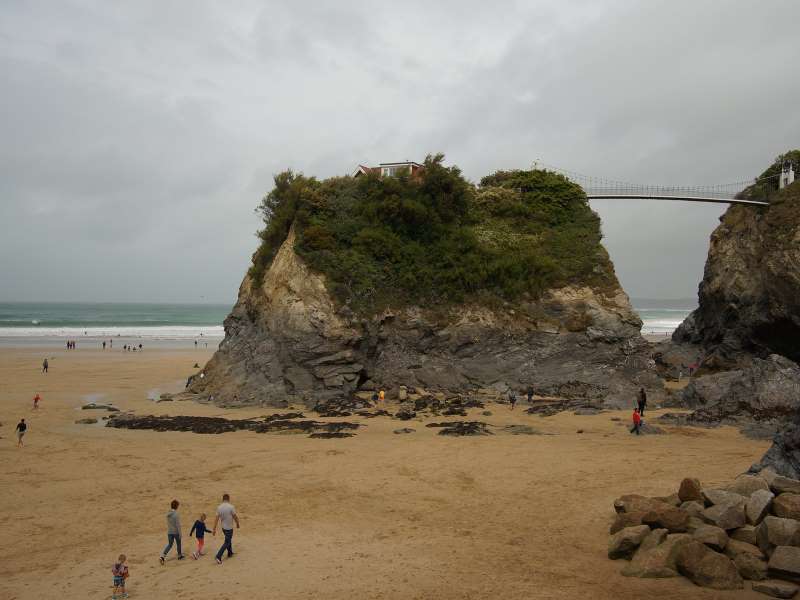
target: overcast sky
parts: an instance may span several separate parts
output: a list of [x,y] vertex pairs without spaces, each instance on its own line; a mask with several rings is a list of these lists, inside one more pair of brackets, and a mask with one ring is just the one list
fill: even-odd
[[[30,2],[3,0],[0,11],[0,301],[233,301],[257,241],[253,233],[261,226],[253,210],[271,184],[273,174],[288,167],[322,177],[351,172],[356,164],[421,158],[439,150],[474,180],[499,168],[526,168],[535,160],[584,173],[629,181],[668,184],[722,183],[756,176],[779,152],[800,146],[799,5],[791,0],[763,2],[676,1],[362,2],[343,1],[173,2]],[[711,234],[723,207],[682,203],[606,201],[592,203],[602,217],[606,243],[626,291],[632,296],[671,298],[695,296]]]

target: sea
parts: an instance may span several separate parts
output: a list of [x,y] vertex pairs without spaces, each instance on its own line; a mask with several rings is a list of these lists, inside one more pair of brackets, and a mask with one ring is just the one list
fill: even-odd
[[203,338],[222,338],[224,334],[222,322],[231,309],[231,304],[170,304],[148,303],[0,303],[0,338],[53,338],[76,339],[89,337],[96,338],[115,338],[161,340],[179,340]]
[[667,338],[691,312],[697,308],[697,302],[696,298],[678,299],[631,298],[631,303],[643,322],[642,335],[663,335]]
[[[221,339],[224,335],[222,322],[231,309],[229,304],[102,303],[0,303],[0,338],[21,340],[25,338],[47,339],[56,338],[69,339],[119,337],[128,339],[161,340]],[[668,336],[697,305],[695,299],[659,299],[633,298],[631,302],[643,321],[642,334]]]

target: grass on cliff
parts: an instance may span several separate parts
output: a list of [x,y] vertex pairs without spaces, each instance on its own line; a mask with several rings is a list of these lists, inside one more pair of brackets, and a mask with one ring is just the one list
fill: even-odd
[[784,161],[789,161],[793,163],[795,169],[796,175],[800,176],[800,150],[796,149],[788,151],[777,157],[769,167],[756,178],[756,183],[747,187],[739,196],[746,199],[768,201],[772,201],[772,199],[778,192],[778,176],[782,171]]
[[617,285],[612,265],[601,245],[600,218],[590,209],[583,190],[562,176],[546,171],[500,171],[483,178],[477,187],[465,180],[457,167],[444,167],[442,155],[428,156],[420,175],[337,177],[322,181],[288,171],[275,176],[275,187],[258,206],[266,226],[259,234],[262,242],[253,259],[250,275],[259,284],[294,222],[297,235],[296,252],[315,270],[325,274],[335,299],[359,312],[373,312],[387,306],[441,306],[467,300],[490,302],[537,297],[546,289],[571,283],[607,287]]

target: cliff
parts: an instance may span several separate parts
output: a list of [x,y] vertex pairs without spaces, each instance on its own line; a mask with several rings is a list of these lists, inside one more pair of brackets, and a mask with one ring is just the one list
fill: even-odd
[[705,356],[704,365],[713,368],[732,368],[748,362],[750,354],[764,358],[770,354],[779,354],[796,361],[800,359],[800,186],[796,183],[770,197],[770,204],[766,209],[735,204],[726,211],[712,236],[703,279],[699,287],[699,306],[674,333],[673,341],[698,345]]
[[[324,182],[283,175],[276,177],[276,189],[263,203],[267,226],[261,237],[264,241],[240,287],[238,302],[225,322],[226,337],[203,373],[189,388],[200,400],[225,405],[308,405],[380,388],[396,398],[401,386],[450,395],[496,395],[533,386],[536,393],[586,399],[590,403],[630,405],[641,383],[657,402],[662,388],[655,376],[646,371],[647,347],[638,333],[642,324],[621,288],[600,239],[599,220],[589,208],[582,191],[559,176],[540,172],[502,172],[484,179],[480,188],[461,186],[457,170],[443,170],[440,157],[428,158],[422,178],[340,178]],[[435,235],[426,236],[428,226],[435,227]]]

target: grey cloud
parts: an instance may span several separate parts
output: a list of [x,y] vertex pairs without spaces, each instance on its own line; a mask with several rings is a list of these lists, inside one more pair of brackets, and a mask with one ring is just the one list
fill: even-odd
[[[5,83],[0,111],[0,300],[66,299],[191,301],[201,297],[231,302],[256,243],[254,207],[270,186],[273,173],[288,167],[321,177],[350,172],[356,163],[421,157],[441,150],[473,180],[497,168],[527,167],[535,159],[581,172],[624,180],[669,184],[722,183],[756,175],[779,151],[799,145],[800,119],[795,108],[800,82],[789,74],[788,62],[800,51],[789,0],[760,4],[745,2],[454,2],[439,2],[244,2],[231,6],[212,2],[62,3],[4,3],[0,11],[0,75]],[[625,288],[634,296],[679,297],[693,295],[701,275],[709,236],[722,209],[716,205],[594,202],[602,217],[606,242]]]

